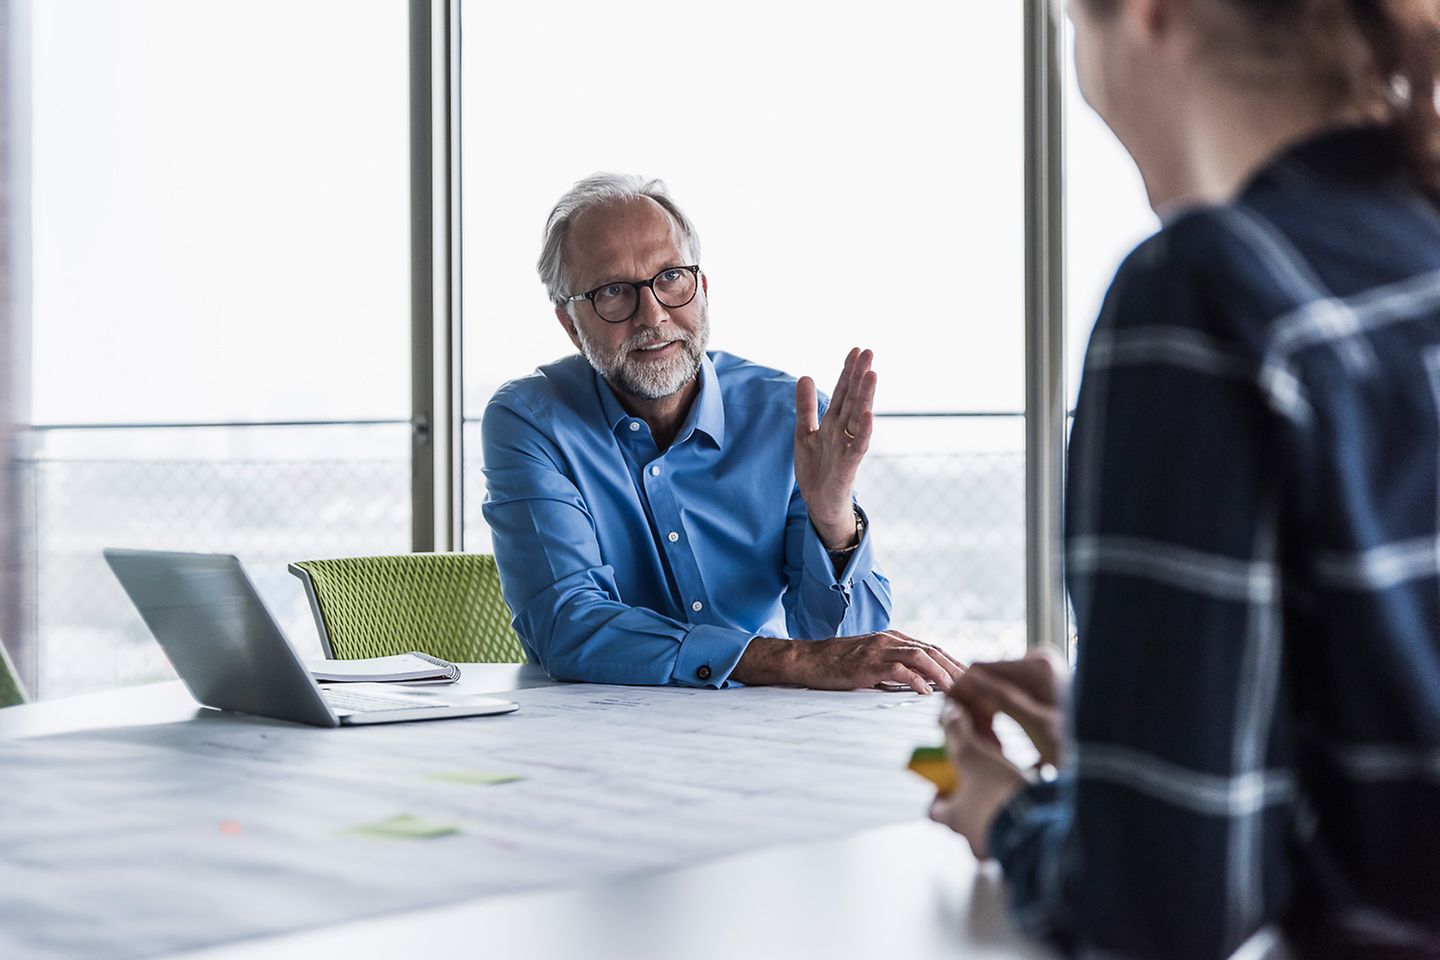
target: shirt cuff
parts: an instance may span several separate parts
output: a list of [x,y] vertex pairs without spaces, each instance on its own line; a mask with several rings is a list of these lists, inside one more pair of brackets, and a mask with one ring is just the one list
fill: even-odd
[[682,641],[671,679],[672,684],[697,687],[719,688],[729,685],[729,678],[754,635],[748,631],[712,625],[701,624],[691,627]]
[[1035,782],[1016,793],[997,814],[989,829],[987,838],[991,855],[1008,871],[1010,856],[1034,828],[1034,824],[1030,822],[1038,807],[1045,811],[1044,819],[1048,820],[1056,812],[1059,798],[1059,780]]
[[868,515],[856,504],[851,504],[862,519],[864,530],[859,545],[849,554],[845,566],[837,575],[834,563],[812,522],[807,522],[806,542],[804,549],[804,566],[806,573],[833,589],[847,594],[855,581],[863,580],[873,572],[873,550],[871,544],[871,525]]

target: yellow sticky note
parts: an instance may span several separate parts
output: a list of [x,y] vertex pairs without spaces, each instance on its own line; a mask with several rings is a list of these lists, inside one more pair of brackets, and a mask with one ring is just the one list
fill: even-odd
[[909,769],[933,783],[936,787],[939,794],[943,795],[952,792],[958,784],[958,776],[948,758],[944,747],[918,747],[913,751],[908,765]]

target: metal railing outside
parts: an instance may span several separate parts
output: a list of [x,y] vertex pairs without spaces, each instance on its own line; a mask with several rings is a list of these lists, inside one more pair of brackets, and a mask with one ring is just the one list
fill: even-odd
[[[406,552],[410,549],[409,425],[407,421],[329,421],[293,423],[67,426],[32,430],[29,455],[19,463],[32,514],[38,696],[48,698],[174,677],[172,670],[100,555],[105,546],[233,553],[240,557],[286,633],[304,655],[319,656],[319,645],[307,601],[285,565],[303,557]],[[257,450],[236,457],[233,447]]]
[[[926,413],[878,415],[885,433],[902,425],[911,436],[886,448],[871,448],[857,482],[858,494],[872,520],[880,565],[891,581],[893,594],[892,624],[913,636],[936,642],[967,660],[1022,656],[1026,643],[1025,492],[1024,414],[1015,413]],[[465,434],[464,523],[466,549],[488,551],[490,538],[480,510],[484,495],[478,421],[467,421]],[[984,436],[972,436],[972,428],[984,428]]]
[[[31,510],[39,696],[49,698],[172,677],[170,668],[100,556],[105,546],[224,552],[240,556],[286,632],[306,656],[320,652],[307,602],[285,565],[298,558],[409,551],[411,534],[410,423],[402,420],[180,424],[55,425],[33,430],[20,474]],[[977,451],[913,444],[901,450],[873,450],[862,470],[859,492],[872,518],[881,564],[894,585],[894,624],[912,635],[934,640],[967,659],[1019,654],[1025,642],[1024,452],[992,443]],[[488,550],[488,535],[480,515],[484,478],[477,458],[465,463],[466,549]],[[467,423],[467,450],[478,452],[478,423]],[[920,419],[955,420],[953,415],[926,415]]]

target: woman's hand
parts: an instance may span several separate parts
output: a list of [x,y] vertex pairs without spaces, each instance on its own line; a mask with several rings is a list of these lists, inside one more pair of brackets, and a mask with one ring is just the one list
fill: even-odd
[[992,726],[994,714],[1005,713],[1015,719],[1026,732],[1039,753],[1042,763],[1059,767],[1062,750],[1064,701],[1068,685],[1069,669],[1058,654],[1048,650],[1033,652],[1022,660],[973,663],[949,690],[949,696],[966,709],[978,732],[998,747]]
[[1028,782],[1026,776],[1003,756],[993,737],[978,730],[966,709],[947,701],[941,715],[941,723],[945,730],[947,755],[957,772],[958,782],[954,791],[936,797],[929,812],[930,818],[946,825],[967,839],[977,859],[989,858],[988,833],[997,814]]

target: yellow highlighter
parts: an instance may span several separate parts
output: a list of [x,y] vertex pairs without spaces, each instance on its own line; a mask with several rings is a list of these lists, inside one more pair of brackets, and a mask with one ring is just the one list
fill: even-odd
[[945,747],[918,747],[913,751],[907,768],[936,785],[938,794],[943,796],[953,791],[958,783],[957,773],[947,757]]

